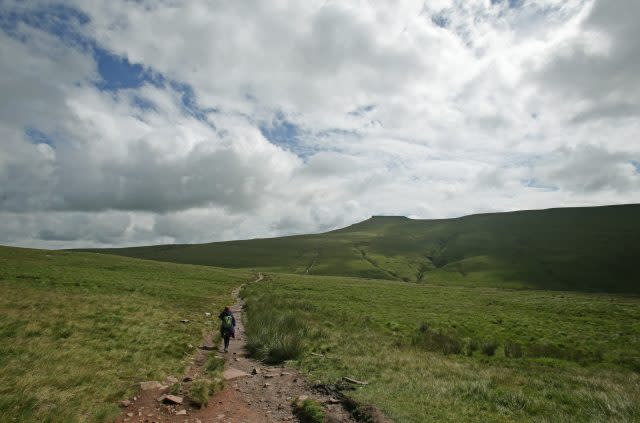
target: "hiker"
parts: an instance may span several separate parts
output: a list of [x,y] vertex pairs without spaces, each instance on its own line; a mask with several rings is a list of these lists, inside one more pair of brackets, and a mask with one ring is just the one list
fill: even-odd
[[224,341],[224,352],[228,352],[229,341],[231,337],[235,338],[235,328],[236,324],[235,319],[229,307],[225,307],[225,309],[220,313],[219,318],[221,321],[220,334]]

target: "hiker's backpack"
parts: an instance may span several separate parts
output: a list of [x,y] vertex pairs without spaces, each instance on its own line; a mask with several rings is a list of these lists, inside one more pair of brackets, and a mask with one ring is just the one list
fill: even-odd
[[222,319],[222,328],[225,329],[231,329],[233,325],[233,317],[230,315],[224,315]]

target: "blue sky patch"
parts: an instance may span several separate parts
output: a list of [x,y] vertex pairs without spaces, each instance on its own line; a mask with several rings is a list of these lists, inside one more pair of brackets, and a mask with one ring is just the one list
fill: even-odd
[[93,54],[101,80],[95,82],[96,87],[102,90],[111,91],[122,89],[139,87],[148,79],[146,70],[139,64],[132,64],[125,58],[114,54],[99,46],[93,39],[89,38],[82,33],[82,27],[91,21],[89,16],[82,12],[71,7],[60,5],[46,5],[30,10],[18,8],[11,11],[0,13],[0,26],[8,35],[25,42],[24,35],[20,33],[18,24],[24,24],[47,33],[56,37],[64,44],[78,49],[88,54]]
[[43,132],[36,128],[31,126],[25,127],[25,133],[27,137],[32,143],[37,144],[46,144],[52,147],[55,147],[52,137]]
[[307,134],[297,125],[286,118],[282,112],[277,112],[271,122],[262,122],[258,125],[262,134],[269,142],[293,153],[302,159],[306,159],[318,151],[318,148],[309,145],[304,143],[302,138]]
[[[510,8],[514,9],[519,8],[524,4],[524,0],[506,0],[508,4],[509,8]],[[505,0],[490,0],[492,5],[501,4],[505,2]]]
[[636,173],[640,174],[640,161],[634,160],[632,160],[631,163],[634,166]]
[[24,41],[24,35],[19,33],[18,28],[19,23],[25,24],[56,36],[66,43],[86,48],[88,40],[79,33],[76,28],[87,24],[90,20],[89,16],[74,8],[63,5],[45,5],[33,10],[29,10],[22,8],[16,8],[12,10],[0,12],[0,27],[9,35]]
[[273,121],[268,123],[260,123],[259,128],[263,136],[272,143],[290,149],[294,148],[297,142],[297,138],[300,134],[299,127],[286,119],[283,114],[279,112],[276,115]]
[[[9,11],[0,11],[0,29],[4,30],[10,37],[25,41],[25,35],[20,33],[19,24],[21,23],[48,33],[58,38],[63,43],[93,56],[95,61],[99,79],[93,81],[94,86],[102,91],[117,91],[123,89],[136,89],[148,83],[160,88],[170,87],[180,93],[181,105],[184,113],[209,124],[215,129],[214,125],[207,120],[207,113],[218,111],[214,109],[204,109],[199,106],[193,89],[190,85],[169,79],[142,64],[130,62],[128,58],[114,53],[104,48],[83,33],[82,27],[91,21],[89,16],[82,12],[71,7],[60,5],[49,5],[32,9],[17,7]],[[133,105],[143,110],[155,109],[155,105],[148,100],[138,96],[133,96]]]
[[99,47],[94,47],[94,56],[101,79],[95,84],[100,90],[113,91],[121,89],[138,88],[151,78],[146,77],[147,73],[141,64],[131,64],[128,59],[120,56],[115,55]]
[[206,122],[214,129],[216,129],[214,124],[210,122],[207,118],[208,113],[216,113],[219,111],[214,108],[201,108],[198,104],[195,92],[189,84],[171,80],[168,83],[174,90],[180,93],[182,110],[185,114],[189,115],[201,121]]
[[536,178],[528,178],[530,179],[525,179],[521,180],[521,184],[526,187],[528,188],[532,188],[544,191],[557,191],[560,189],[557,187],[552,185],[548,185],[541,182]]
[[330,129],[326,129],[318,132],[316,135],[318,138],[341,137],[346,138],[344,137],[355,138],[360,138],[360,134],[356,131],[352,130],[348,130],[337,128],[332,128]]
[[155,110],[156,110],[156,105],[151,101],[143,97],[138,95],[134,95],[131,101],[132,105],[144,111]]

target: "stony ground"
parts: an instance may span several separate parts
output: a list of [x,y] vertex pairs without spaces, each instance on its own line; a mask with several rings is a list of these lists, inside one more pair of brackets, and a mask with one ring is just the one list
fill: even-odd
[[[309,397],[324,405],[328,422],[355,422],[337,398],[326,392],[317,389],[302,375],[294,369],[280,366],[268,366],[247,357],[244,351],[245,339],[244,327],[242,323],[242,302],[238,295],[240,288],[235,291],[237,301],[232,309],[237,321],[236,338],[231,340],[229,352],[225,353],[212,348],[212,337],[210,333],[205,335],[203,343],[182,377],[178,378],[170,377],[166,380],[141,384],[139,395],[123,403],[123,412],[117,422],[177,422],[184,423],[235,422],[291,422],[298,421],[293,412],[292,401],[297,398]],[[211,397],[207,407],[199,408],[188,400],[189,384],[203,372],[203,368],[209,354],[217,354],[226,360],[224,375],[226,388]],[[180,383],[180,389],[175,396],[169,396],[170,386]]]

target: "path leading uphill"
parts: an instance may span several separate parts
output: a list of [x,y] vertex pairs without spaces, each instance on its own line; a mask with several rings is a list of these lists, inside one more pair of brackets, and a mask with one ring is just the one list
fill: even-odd
[[[261,422],[295,422],[299,419],[293,414],[292,401],[300,397],[312,398],[325,406],[328,422],[355,422],[338,399],[316,389],[296,369],[280,366],[269,366],[247,357],[244,349],[246,341],[243,320],[243,302],[239,295],[242,285],[233,291],[236,301],[232,308],[237,323],[236,330],[236,338],[231,340],[228,354],[212,347],[212,333],[205,335],[202,345],[180,381],[172,379],[143,386],[138,396],[123,405],[123,414],[119,417],[118,422],[178,422],[182,423]],[[226,388],[210,397],[208,406],[200,409],[191,404],[188,399],[189,385],[204,372],[204,366],[209,354],[217,354],[226,360],[224,375]],[[169,394],[170,384],[181,383],[181,390],[175,397],[162,397]],[[259,283],[264,277],[260,274],[253,283]],[[175,404],[170,403],[180,399],[183,403]]]

